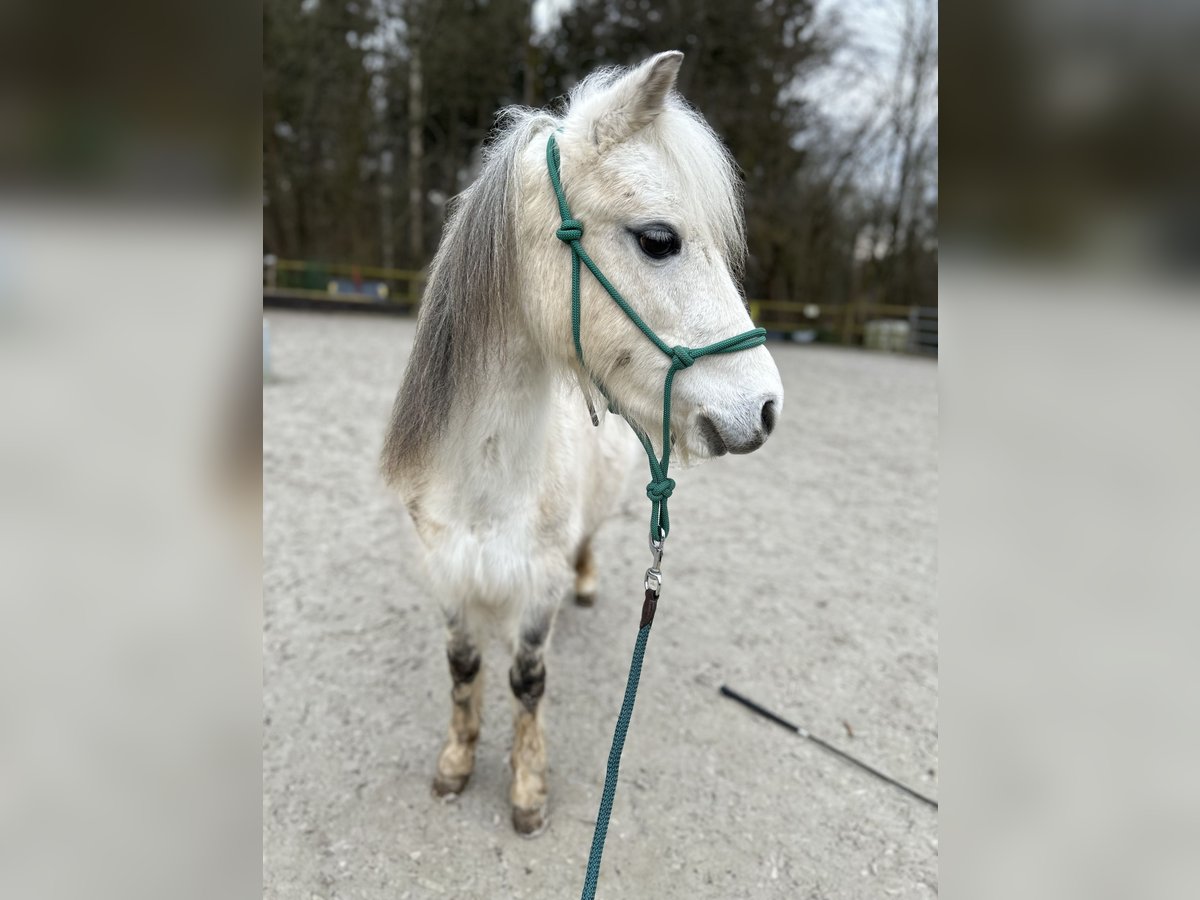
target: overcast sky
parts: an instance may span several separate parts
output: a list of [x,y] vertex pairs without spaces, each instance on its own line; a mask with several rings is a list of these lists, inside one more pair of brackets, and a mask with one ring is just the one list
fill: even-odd
[[[848,35],[850,48],[836,60],[836,65],[802,88],[826,110],[850,126],[861,119],[879,102],[879,93],[893,81],[906,0],[818,0],[818,15],[840,18]],[[534,7],[534,26],[541,32],[552,26],[562,10],[572,5],[573,0],[536,0]]]

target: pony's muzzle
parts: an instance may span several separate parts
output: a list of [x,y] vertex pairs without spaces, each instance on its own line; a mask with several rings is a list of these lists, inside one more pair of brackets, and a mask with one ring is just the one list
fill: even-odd
[[711,456],[721,456],[727,453],[744,454],[752,452],[762,446],[775,427],[782,398],[773,395],[768,395],[757,400],[751,411],[745,411],[737,417],[725,417],[710,413],[699,414],[697,424],[700,434]]

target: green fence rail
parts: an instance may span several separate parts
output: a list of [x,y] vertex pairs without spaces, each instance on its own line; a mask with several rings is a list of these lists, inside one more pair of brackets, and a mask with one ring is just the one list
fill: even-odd
[[331,301],[355,305],[374,304],[405,308],[413,312],[419,304],[426,276],[424,271],[311,261],[274,259],[266,256],[263,268],[263,282],[264,298]]

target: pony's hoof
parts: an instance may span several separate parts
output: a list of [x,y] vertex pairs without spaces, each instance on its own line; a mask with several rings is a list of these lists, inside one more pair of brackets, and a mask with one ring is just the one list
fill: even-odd
[[588,608],[593,607],[595,602],[595,593],[575,593],[575,602],[577,606]]
[[512,807],[512,822],[515,831],[525,837],[535,837],[544,831],[548,821],[544,806],[531,809],[525,809],[517,807]]
[[434,795],[449,801],[454,799],[465,789],[471,774],[463,775],[449,776],[439,773],[434,778],[432,787]]

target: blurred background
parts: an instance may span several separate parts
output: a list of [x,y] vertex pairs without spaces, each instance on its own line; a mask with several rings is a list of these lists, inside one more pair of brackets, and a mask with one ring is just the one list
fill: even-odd
[[447,201],[475,179],[481,150],[502,107],[558,105],[577,81],[600,66],[633,64],[662,49],[686,51],[678,89],[703,114],[728,146],[743,171],[750,255],[744,286],[756,323],[791,337],[936,352],[937,254],[937,6],[933,0],[708,0],[660,3],[630,0],[267,0],[264,7],[263,204],[264,288],[271,301],[338,299],[413,307],[445,220]]
[[[407,296],[433,248],[447,198],[470,181],[477,147],[501,104],[551,102],[596,62],[627,62],[668,45],[688,51],[684,90],[727,140],[745,174],[753,260],[745,288],[750,299],[801,308],[862,302],[930,304],[928,236],[940,216],[942,428],[940,584],[945,883],[956,897],[1191,897],[1200,878],[1200,707],[1195,703],[1200,489],[1199,357],[1200,7],[1188,0],[975,2],[950,9],[937,38],[944,126],[904,118],[915,86],[903,49],[908,5],[879,3],[436,4],[473,20],[440,26],[433,4],[170,3],[9,0],[0,7],[0,675],[0,896],[88,897],[241,896],[260,890],[261,645],[259,641],[259,303],[275,257],[276,286],[324,293],[339,279]],[[419,163],[411,180],[410,121],[416,112]],[[900,192],[904,136],[911,135],[909,178]],[[367,274],[368,266],[418,273],[414,278]]]

